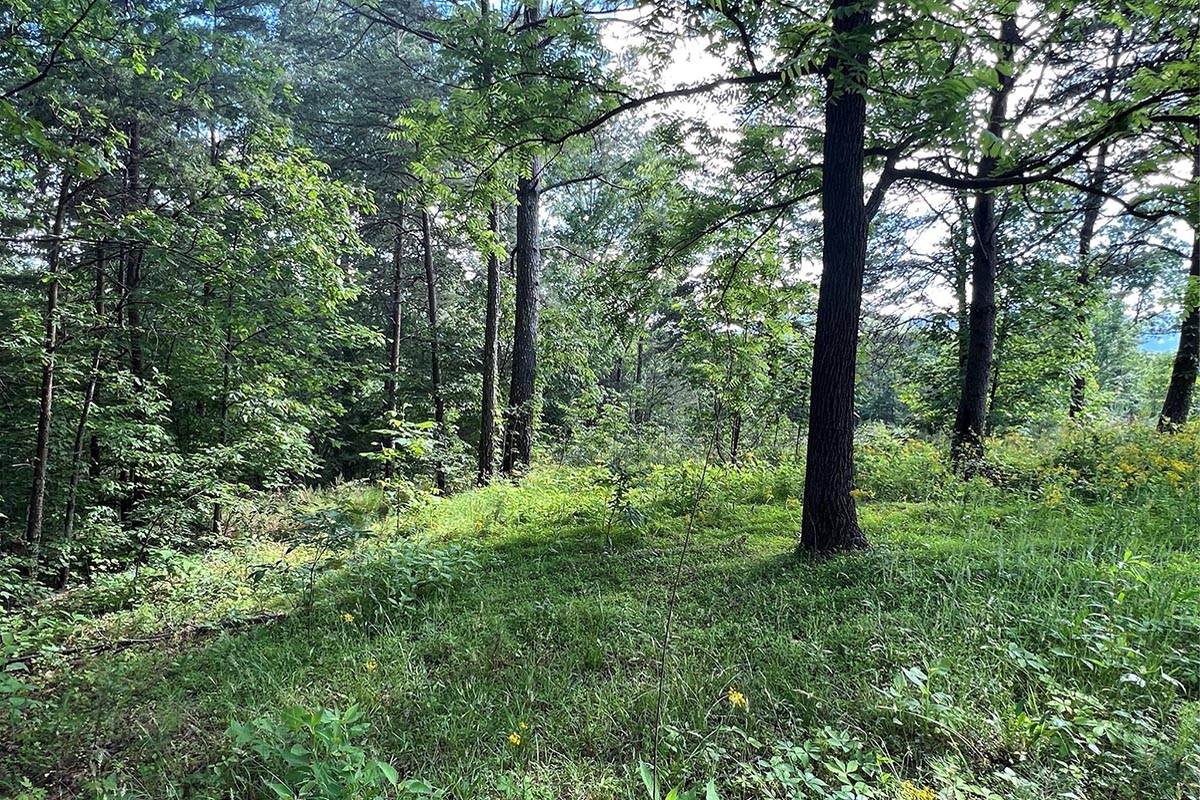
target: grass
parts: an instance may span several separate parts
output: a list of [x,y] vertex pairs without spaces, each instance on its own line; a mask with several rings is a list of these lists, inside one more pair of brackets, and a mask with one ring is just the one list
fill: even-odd
[[[668,661],[659,763],[666,783],[697,786],[713,777],[722,797],[1015,797],[1178,798],[1198,796],[1200,665],[1200,488],[1187,481],[1121,500],[942,481],[933,498],[864,500],[860,516],[875,547],[864,553],[817,561],[794,554],[801,473],[794,466],[715,469],[702,501],[683,575]],[[540,468],[519,487],[497,486],[435,502],[404,521],[420,542],[390,555],[390,519],[356,557],[330,561],[314,586],[311,609],[281,570],[253,582],[254,564],[302,563],[313,552],[264,535],[142,575],[136,592],[124,576],[59,599],[20,627],[60,646],[169,629],[186,621],[291,609],[282,621],[222,634],[36,663],[39,705],[0,733],[0,790],[18,795],[22,778],[53,796],[190,797],[250,796],[257,773],[234,754],[226,727],[293,707],[362,709],[370,726],[358,742],[373,756],[456,797],[601,798],[646,797],[637,764],[651,760],[663,625],[697,468],[691,465],[649,469],[618,494],[605,469]],[[341,507],[374,504],[369,492],[342,491]],[[744,709],[728,702],[731,687],[748,698]],[[878,480],[872,494],[890,494]]]

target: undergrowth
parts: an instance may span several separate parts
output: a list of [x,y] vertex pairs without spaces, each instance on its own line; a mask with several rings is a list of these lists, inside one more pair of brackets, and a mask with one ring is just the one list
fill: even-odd
[[[1180,798],[1200,796],[1200,479],[1197,437],[1112,429],[1071,431],[1055,439],[995,441],[985,476],[961,483],[944,467],[941,444],[872,428],[860,434],[857,497],[872,550],[825,560],[796,556],[803,466],[753,460],[710,470],[697,513],[669,654],[660,762],[651,768],[656,673],[667,596],[701,464],[541,467],[522,481],[411,505],[397,521],[377,488],[357,484],[296,497],[291,508],[224,549],[197,556],[161,551],[137,574],[112,575],[4,619],[0,791],[14,797],[443,797],[618,798],[663,795],[733,798]],[[195,624],[265,620],[197,635]],[[114,650],[103,644],[173,634]]]

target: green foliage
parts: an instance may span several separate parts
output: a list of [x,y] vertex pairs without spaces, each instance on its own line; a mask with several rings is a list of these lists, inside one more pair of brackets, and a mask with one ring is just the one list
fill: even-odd
[[407,541],[398,541],[365,550],[344,563],[344,568],[321,583],[322,608],[328,611],[328,615],[349,614],[355,621],[368,626],[386,626],[419,600],[443,595],[465,584],[480,568],[479,560],[469,549],[457,544],[438,547]]
[[[1102,426],[1033,439],[1012,435],[991,443],[994,473],[967,483],[943,476],[937,491],[914,503],[912,487],[939,448],[902,431],[866,430],[862,442],[881,450],[858,467],[857,481],[886,497],[863,498],[859,513],[876,549],[847,558],[797,561],[793,553],[803,469],[755,459],[738,466],[710,466],[695,519],[667,672],[659,760],[661,793],[704,797],[710,780],[721,798],[832,796],[919,800],[942,796],[973,798],[1105,797],[1120,800],[1188,795],[1200,765],[1193,694],[1200,680],[1200,613],[1194,541],[1180,534],[1199,525],[1195,482],[1175,486],[1154,463],[1183,456],[1196,439]],[[22,652],[42,652],[19,677],[39,700],[49,691],[59,702],[25,707],[13,735],[14,786],[59,775],[55,753],[90,750],[119,735],[129,744],[94,777],[155,797],[185,786],[199,798],[223,792],[210,766],[227,760],[223,720],[266,716],[282,740],[310,750],[300,768],[320,773],[308,727],[289,732],[275,708],[325,709],[331,696],[361,709],[372,728],[347,738],[368,763],[384,752],[401,774],[419,775],[453,796],[555,797],[575,792],[608,799],[645,791],[635,767],[651,753],[660,622],[702,465],[685,463],[654,467],[536,468],[520,486],[502,483],[412,509],[403,523],[423,536],[391,540],[392,522],[373,513],[379,491],[354,484],[334,494],[299,498],[313,509],[358,508],[377,533],[364,547],[350,532],[314,585],[314,612],[247,629],[84,657],[70,669],[58,669],[54,645],[146,636],[193,619],[219,621],[300,604],[289,581],[252,581],[247,567],[271,552],[303,569],[317,545],[284,553],[293,535],[278,531],[236,553],[181,557],[145,569],[133,594],[127,581],[75,592],[43,610],[44,631],[21,622]],[[283,775],[283,756],[261,756],[247,747],[224,775],[269,798],[265,768]],[[357,756],[327,755],[328,773],[352,787]],[[616,516],[606,537],[615,497],[643,514],[636,529]],[[1121,490],[1122,460],[1138,466],[1137,487]],[[353,523],[335,513],[313,531]],[[278,748],[274,733],[254,740]]]
[[855,465],[857,478],[856,487],[864,498],[886,501],[925,502],[939,497],[952,477],[945,456],[946,448],[942,442],[930,441],[914,436],[912,432],[876,424],[860,427],[856,433]]
[[330,800],[373,800],[384,797],[388,788],[396,788],[402,796],[434,796],[432,789],[418,781],[400,783],[397,771],[387,762],[372,758],[357,742],[366,735],[370,727],[359,707],[351,705],[344,709],[311,709],[295,707],[284,710],[279,718],[261,717],[246,723],[232,722],[226,734],[232,740],[233,752],[225,768],[238,788],[263,798]]

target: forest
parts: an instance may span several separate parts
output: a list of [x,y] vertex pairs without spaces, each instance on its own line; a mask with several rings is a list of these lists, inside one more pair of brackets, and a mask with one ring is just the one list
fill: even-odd
[[1196,0],[199,0],[0,0],[0,798],[490,799],[1181,800],[1200,797],[1200,7]]

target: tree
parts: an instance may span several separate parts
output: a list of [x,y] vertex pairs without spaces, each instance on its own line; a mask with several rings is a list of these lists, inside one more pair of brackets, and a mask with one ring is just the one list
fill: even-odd
[[1200,186],[1200,135],[1192,143],[1193,149],[1191,207],[1192,244],[1188,276],[1181,313],[1180,334],[1179,343],[1172,367],[1171,378],[1159,417],[1158,426],[1159,431],[1170,431],[1187,422],[1200,364],[1200,224],[1196,203],[1196,194]]
[[[962,378],[963,382],[953,435],[952,452],[955,462],[961,467],[977,462],[983,455],[983,440],[990,387],[996,323],[996,276],[997,270],[995,197],[993,189],[985,188],[976,193],[972,215],[973,240],[971,278],[972,290],[968,323],[969,332]],[[1019,37],[1015,11],[1009,10],[1003,14],[999,36],[1000,52],[997,67],[998,81],[991,93],[983,151],[976,174],[981,179],[991,177],[997,168],[1002,147],[1009,95],[1014,85],[1014,59]]]
[[822,217],[822,270],[818,300],[809,409],[809,425],[800,547],[811,552],[831,552],[861,548],[868,544],[859,526],[853,496],[854,379],[858,340],[858,321],[866,259],[868,219],[864,201],[864,142],[866,127],[865,74],[871,47],[872,23],[870,8],[857,0],[834,0],[831,9],[833,32],[827,66],[823,165],[821,181]]

